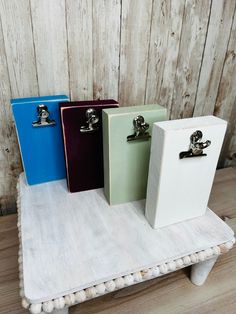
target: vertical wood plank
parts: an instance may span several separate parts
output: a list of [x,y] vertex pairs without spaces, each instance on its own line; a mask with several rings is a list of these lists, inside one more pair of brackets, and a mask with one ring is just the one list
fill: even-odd
[[39,91],[40,95],[65,94],[69,94],[69,86],[67,44],[67,42],[65,12],[65,0],[51,1],[43,0],[39,1],[35,0],[31,0],[31,8],[34,40],[36,55],[36,60],[38,76]]
[[211,13],[206,42],[199,81],[194,112],[194,116],[213,114],[220,80],[229,39],[236,2],[233,0],[213,0],[212,3]]
[[211,1],[186,0],[183,18],[183,21],[179,52],[174,88],[170,118],[173,119],[191,117],[193,112],[198,78],[200,69],[204,46],[206,35]]
[[78,1],[70,0],[66,0],[66,8],[67,24],[69,65],[70,81],[70,95],[72,100],[87,100],[93,98],[93,67],[92,44],[93,39],[92,36],[92,0],[84,0]]
[[229,146],[228,150],[227,155],[224,162],[224,166],[236,166],[236,112],[234,115],[234,120],[233,118],[234,124],[234,128],[232,133],[231,133],[232,135],[230,139]]
[[13,122],[9,100],[11,98],[11,94],[9,76],[5,52],[5,47],[1,23],[0,25],[0,78],[1,76],[0,85],[0,215],[9,212],[15,211],[15,207],[16,185],[17,178],[22,169],[21,165],[19,152],[15,130]]
[[11,97],[22,97],[38,95],[38,90],[37,75],[35,63],[35,58],[32,34],[32,29],[29,0],[24,0],[20,1],[16,0],[8,1],[0,0],[0,12],[6,52],[9,75],[11,87]]
[[219,163],[219,167],[223,167],[236,166],[236,96],[235,98],[234,105],[231,112],[231,116],[229,120],[227,132],[225,138],[224,144],[222,150]]
[[97,0],[93,2],[93,34],[95,35],[93,38],[93,96],[95,99],[114,98],[116,101],[118,98],[118,82],[120,41],[120,18],[121,0],[113,0],[109,1],[103,0]]
[[184,8],[184,1],[172,0],[163,0],[165,1],[154,0],[153,5],[153,12],[151,30],[150,47],[148,63],[148,73],[146,91],[146,103],[157,103],[166,107],[169,113],[171,105],[174,88],[175,74],[176,70],[179,47],[182,24],[182,20]]
[[152,0],[122,0],[121,35],[120,62],[119,94],[119,101],[121,105],[140,105],[144,104],[145,98],[146,81],[147,73],[147,64],[149,47],[152,6]]
[[223,147],[222,150],[219,165],[219,167],[229,166],[236,165],[236,94],[235,90],[236,74],[236,15],[234,12],[234,18],[230,35],[230,37],[223,68],[222,74],[215,106],[214,111],[214,115],[219,117],[228,121],[228,126]]

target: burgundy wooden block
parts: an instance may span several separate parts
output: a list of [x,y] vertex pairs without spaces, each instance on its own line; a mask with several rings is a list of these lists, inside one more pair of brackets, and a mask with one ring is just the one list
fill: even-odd
[[[102,124],[102,109],[118,107],[119,105],[117,101],[113,100],[95,100],[93,101],[86,101],[64,102],[59,104],[60,108],[62,128],[63,132],[64,146],[66,164],[68,188],[70,192],[76,192],[104,187],[103,162]],[[92,108],[95,112],[91,110]]]

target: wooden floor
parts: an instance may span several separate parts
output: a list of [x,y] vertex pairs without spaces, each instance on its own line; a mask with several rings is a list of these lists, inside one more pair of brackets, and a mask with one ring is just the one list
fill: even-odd
[[[130,313],[141,314],[167,314],[171,313],[176,314],[195,313],[204,314],[215,313],[236,314],[236,247],[229,253],[220,257],[218,261],[204,286],[198,287],[191,284],[188,278],[189,268],[155,279],[118,291],[73,307],[69,310],[71,314],[90,314],[94,313],[103,314],[126,314]],[[18,267],[17,262],[18,242],[16,222],[17,218],[15,214],[3,217],[0,217],[0,313],[12,314],[23,314],[28,312],[21,308],[21,302],[18,292]],[[209,204],[210,208],[212,209],[220,216],[236,231],[236,169],[229,168],[217,171],[217,173]]]

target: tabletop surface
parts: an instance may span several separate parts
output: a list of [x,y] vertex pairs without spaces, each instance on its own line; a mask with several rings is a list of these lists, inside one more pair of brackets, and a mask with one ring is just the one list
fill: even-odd
[[156,230],[152,229],[144,217],[144,200],[120,205],[109,206],[104,197],[102,189],[76,193],[71,194],[67,192],[66,181],[62,180],[34,186],[26,186],[23,173],[19,180],[20,215],[22,240],[24,290],[26,298],[32,303],[42,302],[89,287],[96,284],[169,261],[232,240],[233,232],[222,220],[211,211],[207,210],[206,215]]

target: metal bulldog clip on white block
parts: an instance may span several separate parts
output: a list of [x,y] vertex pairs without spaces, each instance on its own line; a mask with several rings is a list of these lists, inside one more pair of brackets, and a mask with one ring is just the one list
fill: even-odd
[[222,145],[227,125],[226,121],[213,116],[206,116],[186,119],[167,121],[154,123],[153,127],[147,191],[146,207],[145,214],[147,219],[153,228],[157,228],[161,227],[199,216],[204,215],[206,210],[218,160]]

